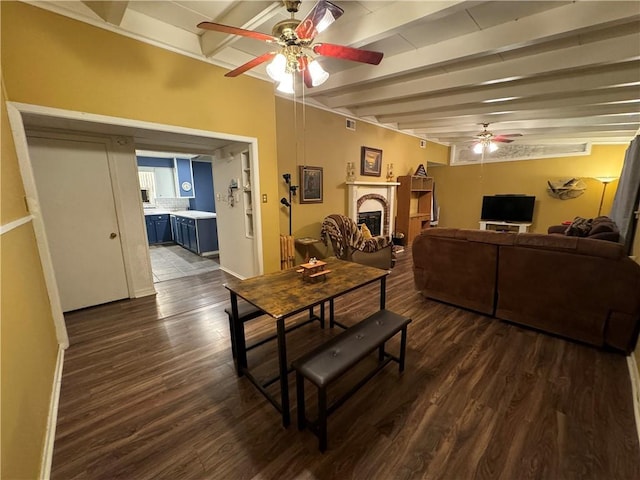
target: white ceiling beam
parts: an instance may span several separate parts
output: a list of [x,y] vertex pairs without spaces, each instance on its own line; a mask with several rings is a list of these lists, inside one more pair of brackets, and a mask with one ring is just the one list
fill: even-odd
[[463,116],[468,115],[489,115],[499,112],[524,112],[532,110],[555,110],[562,109],[566,112],[569,108],[580,108],[610,104],[621,108],[621,104],[615,102],[626,102],[630,105],[635,105],[636,111],[640,106],[638,98],[628,91],[621,90],[617,92],[595,97],[576,96],[571,98],[562,98],[551,100],[523,102],[499,110],[494,106],[478,106],[474,107],[454,105],[450,109],[426,112],[417,114],[382,116],[376,118],[383,123],[391,122],[405,125],[422,121],[430,118]]
[[[534,120],[522,121],[502,121],[490,123],[489,131],[497,131],[501,133],[519,133],[520,130],[536,128],[553,128],[583,126],[612,125],[621,125],[633,123],[640,124],[640,113],[634,113],[630,115],[595,116],[549,119],[544,119],[538,118]],[[460,121],[454,125],[442,126],[429,126],[428,130],[431,135],[453,135],[462,133],[466,134],[479,131],[478,124],[473,122],[469,123],[464,123]]]
[[399,99],[432,92],[452,90],[458,88],[487,85],[502,80],[498,85],[505,86],[508,80],[514,81],[551,73],[570,72],[571,70],[636,60],[640,57],[640,34],[633,34],[584,45],[552,51],[463,70],[431,76],[405,82],[370,88],[363,87],[350,93],[334,96],[327,96],[326,103],[331,109],[340,106],[360,105]]
[[116,1],[84,1],[82,2],[106,22],[114,25],[119,26],[123,18],[128,6],[129,1],[123,1],[120,0]]
[[127,9],[120,26],[125,31],[135,33],[135,35],[152,40],[160,44],[170,46],[172,49],[187,52],[193,55],[200,55],[200,47],[197,35],[148,16],[132,9]]
[[405,128],[429,128],[443,126],[454,129],[461,123],[478,125],[484,123],[490,123],[494,125],[502,122],[517,121],[524,121],[540,119],[559,119],[569,117],[573,118],[583,116],[598,116],[634,114],[639,111],[637,104],[630,103],[628,104],[610,104],[559,109],[559,110],[535,110],[524,111],[492,112],[488,114],[472,114],[468,112],[464,115],[451,116],[447,115],[435,115],[431,118],[426,118],[414,123],[404,122]]
[[367,81],[381,80],[396,75],[398,71],[410,72],[447,64],[455,60],[476,58],[563,38],[592,29],[623,22],[628,23],[640,17],[636,2],[612,2],[604,12],[599,2],[579,2],[570,4],[481,31],[475,32],[384,59],[375,69],[368,65],[359,66],[333,75],[316,93],[324,92],[347,85]]
[[622,63],[593,71],[582,72],[577,73],[571,72],[562,78],[546,76],[522,81],[516,81],[511,84],[482,87],[461,93],[434,93],[422,99],[414,99],[379,105],[372,104],[363,108],[357,108],[353,111],[359,116],[373,116],[399,114],[413,112],[456,104],[481,103],[491,103],[498,108],[508,103],[499,99],[517,99],[528,98],[532,96],[548,96],[559,93],[583,91],[606,88],[612,85],[621,85],[636,82],[640,93],[640,61]]
[[466,0],[457,0],[455,1],[443,1],[385,2],[385,6],[362,17],[357,18],[349,22],[337,22],[332,25],[328,35],[331,43],[351,46],[358,48],[398,33],[427,17],[434,20],[441,18],[456,11],[463,10],[467,4]]
[[[215,19],[216,23],[228,25],[248,30],[254,30],[275,16],[282,13],[283,7],[282,2],[272,1],[264,1],[246,2],[241,3],[220,19]],[[207,30],[200,37],[202,55],[209,58],[235,42],[242,37]],[[264,32],[269,34],[272,32]]]

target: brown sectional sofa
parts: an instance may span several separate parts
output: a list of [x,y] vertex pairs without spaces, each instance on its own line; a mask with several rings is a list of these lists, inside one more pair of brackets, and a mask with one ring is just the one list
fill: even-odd
[[415,285],[425,296],[502,319],[600,347],[609,347],[629,354],[634,349],[640,327],[640,266],[625,255],[623,246],[617,243],[593,239],[555,235],[499,233],[491,231],[434,228],[425,230],[415,238],[412,248]]

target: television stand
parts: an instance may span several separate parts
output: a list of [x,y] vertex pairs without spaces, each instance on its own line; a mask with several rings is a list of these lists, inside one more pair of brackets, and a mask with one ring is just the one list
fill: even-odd
[[480,221],[480,230],[490,230],[502,232],[521,233],[528,233],[528,230],[532,223],[501,222],[503,221]]

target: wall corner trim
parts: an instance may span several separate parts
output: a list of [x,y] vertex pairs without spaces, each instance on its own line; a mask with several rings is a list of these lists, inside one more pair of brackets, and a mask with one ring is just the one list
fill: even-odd
[[639,440],[640,440],[640,373],[635,355],[636,354],[632,353],[627,356],[627,363],[629,371],[632,388],[634,416]]
[[65,348],[59,344],[56,366],[53,379],[52,391],[50,399],[50,403],[44,445],[41,462],[40,475],[41,480],[50,480],[54,445],[58,413],[59,402],[61,387]]

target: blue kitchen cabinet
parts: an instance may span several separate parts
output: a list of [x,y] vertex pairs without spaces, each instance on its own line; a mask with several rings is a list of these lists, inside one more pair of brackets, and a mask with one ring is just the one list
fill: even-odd
[[194,198],[189,199],[189,209],[192,210],[208,212],[215,212],[215,195],[213,185],[212,165],[210,162],[196,161],[192,161],[192,166],[195,194]]
[[146,232],[147,232],[148,244],[152,245],[157,243],[157,238],[154,219],[153,221],[152,216],[145,216]]
[[195,219],[176,215],[171,215],[171,223],[174,233],[174,238],[175,242],[187,249],[197,254],[202,255],[212,253],[218,251],[217,226],[217,222],[216,218]]
[[198,253],[214,252],[219,250],[217,233],[217,218],[210,218],[208,219],[198,219],[198,244],[200,252]]
[[176,190],[180,198],[195,198],[195,193],[192,165],[191,159],[185,158],[175,158],[174,162],[176,178]]
[[148,242],[150,245],[160,243],[167,243],[172,241],[172,235],[169,220],[169,214],[161,214],[159,215],[145,215],[145,220]]

